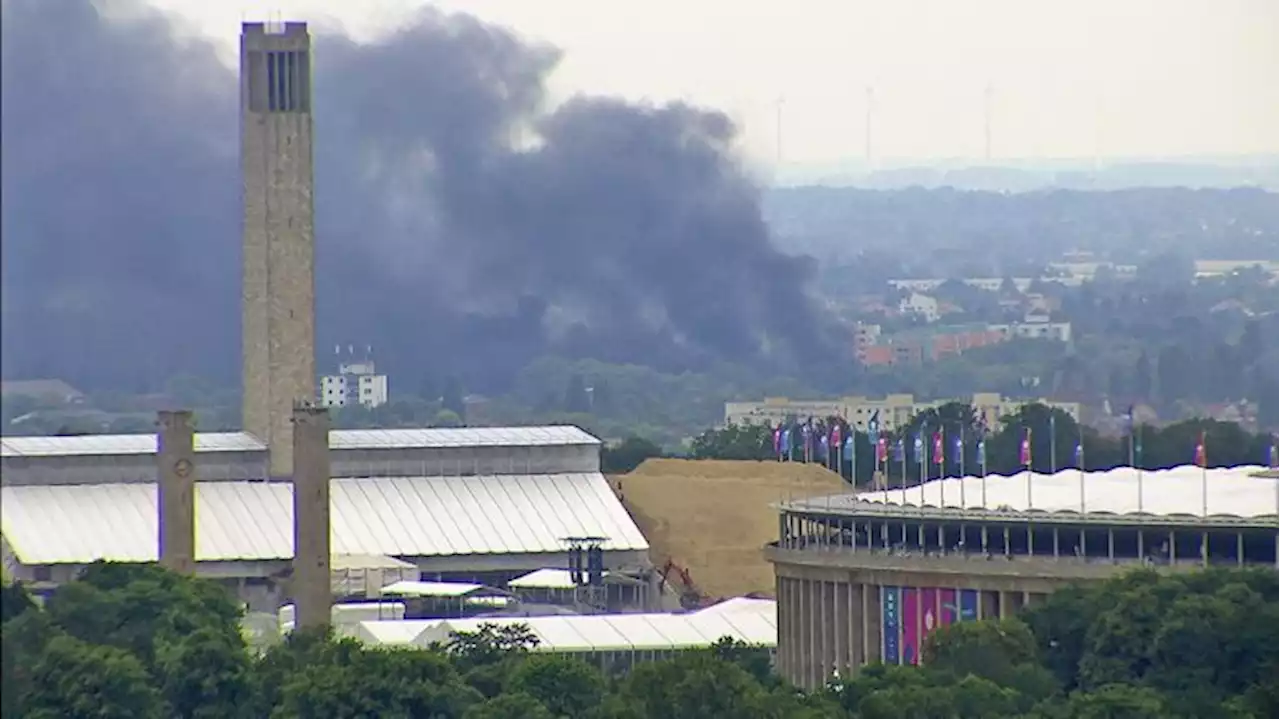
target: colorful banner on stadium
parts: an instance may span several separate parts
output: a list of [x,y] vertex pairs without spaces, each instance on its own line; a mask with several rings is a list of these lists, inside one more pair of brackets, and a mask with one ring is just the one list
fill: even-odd
[[888,664],[896,664],[900,663],[899,648],[900,612],[901,592],[899,587],[882,587],[883,603],[882,620],[883,652],[883,663]]
[[882,587],[882,617],[883,661],[887,664],[918,664],[925,637],[936,628],[962,621],[972,621],[978,618],[979,597],[977,590],[957,590],[953,589]]
[[903,629],[903,638],[901,644],[902,664],[917,664],[921,623],[919,593],[918,588],[904,588],[903,593],[901,622]]

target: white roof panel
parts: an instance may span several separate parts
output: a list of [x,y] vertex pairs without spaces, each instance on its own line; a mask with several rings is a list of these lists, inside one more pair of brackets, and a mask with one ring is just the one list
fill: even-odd
[[438,618],[431,620],[371,620],[361,621],[353,627],[341,627],[340,632],[370,645],[417,645],[418,638],[425,632],[442,623]]
[[579,616],[497,617],[445,620],[418,633],[413,641],[416,645],[425,646],[433,642],[445,642],[453,632],[474,632],[487,623],[503,626],[525,624],[539,640],[537,651],[564,652],[674,650],[707,647],[725,637],[759,646],[774,647],[777,642],[776,621],[762,614],[744,613],[740,615],[704,616],[697,614],[616,614]]
[[741,614],[746,613],[751,614],[776,615],[777,605],[776,600],[745,597],[734,597],[696,611],[695,614],[703,615],[722,614]]
[[481,584],[425,581],[401,580],[381,588],[382,594],[418,597],[452,598],[460,597],[483,588]]
[[[380,555],[400,557],[563,552],[563,537],[588,535],[606,537],[605,550],[648,550],[647,542],[600,473],[448,477],[341,478],[331,481],[332,553],[336,555]],[[20,561],[29,564],[80,563],[101,559],[121,561],[155,561],[157,554],[157,516],[155,483],[25,486],[0,486],[0,530]],[[288,482],[198,482],[196,493],[196,558],[202,561],[286,559],[292,556],[292,488]]]
[[[157,450],[157,436],[153,434],[105,434],[101,435],[62,436],[9,436],[0,438],[0,456],[7,457],[102,456],[154,454]],[[237,452],[266,451],[265,444],[252,435],[244,432],[227,432],[223,433],[196,433],[194,439],[196,452]]]
[[475,447],[519,447],[585,445],[600,445],[600,440],[575,426],[529,426],[518,427],[441,428],[415,429],[336,430],[330,433],[331,449],[364,450]]
[[[580,428],[572,426],[530,426],[515,427],[347,430],[333,430],[330,434],[330,447],[339,450],[382,450],[471,447],[514,447],[600,445],[600,440]],[[156,434],[104,434],[76,436],[8,436],[0,438],[0,457],[32,457],[152,454],[156,451]],[[202,452],[237,451],[266,451],[265,443],[245,431],[221,433],[195,433],[196,450]]]
[[[569,571],[565,569],[542,568],[508,581],[507,586],[513,589],[572,589],[576,586]],[[605,577],[610,573],[605,572]]]
[[1280,506],[1280,484],[1276,478],[1265,475],[1266,467],[1254,466],[1208,469],[1190,465],[1163,470],[1138,470],[1128,467],[1092,472],[1065,469],[1054,474],[1025,472],[1009,476],[966,477],[934,480],[906,490],[895,489],[808,499],[789,503],[791,507],[819,510],[825,508],[848,509],[858,502],[995,510],[1003,508],[1015,511],[1080,512],[1082,491],[1084,511],[1123,514],[1141,512],[1152,515],[1231,516],[1241,518],[1275,517]]

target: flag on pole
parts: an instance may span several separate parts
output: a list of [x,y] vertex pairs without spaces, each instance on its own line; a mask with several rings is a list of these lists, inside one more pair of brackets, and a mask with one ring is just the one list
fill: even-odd
[[978,462],[984,474],[985,474],[986,460],[985,438],[980,437],[976,445]]
[[792,434],[793,427],[787,427],[783,432],[782,441],[788,461],[793,461],[794,457]]
[[1277,468],[1277,448],[1274,436],[1271,443],[1268,448],[1268,468]]
[[1196,465],[1202,468],[1207,468],[1207,459],[1205,431],[1201,430],[1195,449],[1194,461]]
[[824,433],[819,437],[818,449],[818,453],[823,463],[827,463],[830,448],[828,436]]
[[850,464],[849,480],[851,485],[856,484],[857,461],[856,460],[856,430],[851,427],[849,432],[844,441],[845,455],[845,461]]
[[1083,470],[1084,466],[1084,453],[1083,442],[1082,437],[1078,439],[1073,452],[1073,462],[1077,468]]
[[963,428],[960,435],[953,438],[953,459],[960,474],[964,473],[964,452]]
[[782,441],[783,433],[782,426],[781,424],[773,430],[773,439],[775,456],[779,459],[781,459],[782,451]]
[[894,445],[894,461],[901,462],[905,462],[905,446],[903,438],[898,438]]
[[1026,426],[1020,447],[1020,464],[1025,467],[1030,468],[1032,460],[1031,453],[1031,429]]
[[887,459],[887,438],[882,436],[878,438],[876,445],[876,461],[877,467]]
[[933,440],[934,463],[939,466],[944,465],[945,459],[943,431],[939,430],[934,433]]

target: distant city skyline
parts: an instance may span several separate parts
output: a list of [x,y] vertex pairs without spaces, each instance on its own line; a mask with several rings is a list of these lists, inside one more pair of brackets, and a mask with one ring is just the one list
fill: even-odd
[[[753,3],[749,8],[722,0],[684,4],[663,0],[641,4],[591,3],[584,0],[447,0],[430,4],[442,10],[465,12],[565,50],[551,84],[559,98],[582,92],[658,102],[679,99],[724,110],[743,126],[742,147],[753,161],[767,167],[777,164],[780,137],[782,165],[865,160],[867,87],[874,88],[872,157],[917,161],[985,157],[988,120],[992,159],[1169,157],[1276,153],[1278,124],[1277,5],[1273,0],[1084,0],[1074,3],[1004,0],[955,3],[942,0],[807,0]],[[422,0],[387,0],[368,6],[329,0],[206,3],[195,0],[148,0],[184,19],[190,33],[214,39],[231,63],[240,19],[291,18],[308,21],[320,32],[337,28],[359,39],[371,39],[396,27]],[[985,112],[984,92],[992,87],[991,113]],[[781,134],[777,127],[779,97],[783,102]]]

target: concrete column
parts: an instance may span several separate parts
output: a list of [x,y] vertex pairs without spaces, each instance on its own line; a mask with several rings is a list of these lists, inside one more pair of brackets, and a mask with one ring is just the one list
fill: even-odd
[[834,582],[834,621],[833,631],[835,639],[835,666],[843,679],[852,675],[853,669],[857,666],[853,659],[853,650],[852,645],[853,637],[852,624],[853,616],[849,606],[851,586],[847,579]]
[[159,514],[158,521],[158,557],[160,565],[176,572],[191,574],[195,571],[195,534],[194,511],[195,477],[194,430],[191,411],[162,411],[158,412],[157,459],[158,481],[157,486]]
[[293,471],[294,549],[292,591],[296,612],[296,628],[327,627],[331,617],[330,523],[330,465],[328,440],[330,421],[327,409],[309,404],[297,404],[293,411]]
[[818,627],[818,597],[816,581],[807,579],[803,581],[804,602],[806,607],[805,618],[804,667],[805,687],[812,688],[817,686],[814,680],[815,675],[819,674]]

